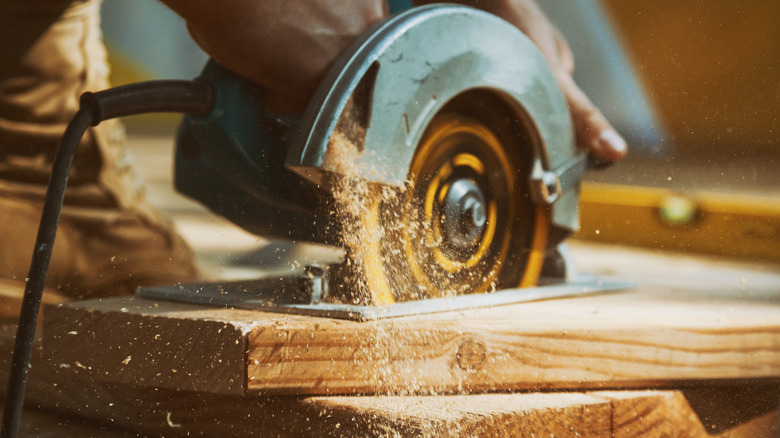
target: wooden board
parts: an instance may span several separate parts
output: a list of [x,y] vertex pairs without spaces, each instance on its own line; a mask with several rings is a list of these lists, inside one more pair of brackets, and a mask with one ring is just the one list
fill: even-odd
[[227,314],[219,319],[219,312],[190,306],[172,306],[168,303],[158,303],[127,298],[90,301],[91,309],[83,310],[80,304],[62,304],[57,307],[46,307],[43,334],[52,336],[45,342],[49,360],[57,371],[87,374],[106,381],[140,386],[214,392],[229,394],[244,394],[247,390],[247,333],[251,324],[247,317],[242,321],[231,320]]
[[[231,436],[236,437],[269,436],[279,437],[326,436],[534,436],[650,437],[665,436],[706,437],[708,428],[698,418],[680,391],[665,390],[451,395],[383,396],[324,396],[304,397],[253,395],[224,395],[138,387],[100,382],[83,375],[52,371],[43,362],[45,354],[36,348],[28,388],[27,405],[36,409],[24,411],[22,436],[127,436],[121,430],[156,436]],[[718,436],[733,437],[776,437],[778,430],[778,415],[775,403],[766,414],[732,421],[727,431]],[[4,326],[0,336],[0,349],[6,353],[10,351],[12,327]],[[6,379],[8,354],[3,354],[0,378]],[[720,400],[724,410],[739,407],[728,400]]]
[[[539,436],[646,437],[662,436],[699,437],[710,436],[681,393],[677,391],[610,391],[606,392],[570,393],[488,394],[463,396],[351,397],[316,397],[309,399],[324,407],[331,422],[342,421],[341,427],[357,434],[370,430],[376,435],[383,435],[388,431],[401,431],[403,435],[418,436]],[[720,433],[724,436],[769,436],[777,431],[777,412],[774,411]]]
[[765,269],[709,260],[672,258],[633,251],[596,248],[592,257],[613,262],[613,269],[636,269],[631,274],[644,283],[634,292],[523,304],[363,323],[157,302],[126,298],[65,304],[47,309],[44,331],[48,354],[63,372],[76,372],[109,382],[229,394],[252,392],[299,394],[377,393],[419,394],[462,391],[668,387],[691,381],[739,379],[779,379],[780,371],[780,276],[772,265]]
[[[514,356],[522,373],[538,368],[536,375],[571,375],[571,369],[619,377],[611,384],[620,385],[632,364],[661,372],[686,370],[698,363],[699,376],[736,375],[755,376],[775,369],[777,309],[780,304],[778,267],[651,254],[626,249],[581,246],[573,248],[583,270],[637,280],[644,286],[637,292],[584,299],[551,301],[508,308],[429,316],[426,324],[416,319],[389,321],[384,335],[379,327],[357,323],[332,322],[305,326],[306,318],[158,303],[142,308],[137,301],[118,307],[111,299],[92,303],[87,310],[73,304],[44,311],[48,332],[75,317],[76,326],[59,352],[36,349],[27,401],[30,406],[61,413],[76,424],[76,429],[66,429],[61,420],[54,420],[52,436],[92,434],[79,419],[155,436],[436,436],[461,435],[492,436],[528,434],[566,436],[704,436],[713,429],[712,418],[702,425],[681,390],[561,392],[525,392],[482,394],[311,396],[265,395],[249,388],[249,356],[243,356],[240,368],[228,360],[241,351],[263,351],[305,367],[298,355],[307,341],[299,333],[322,338],[324,328],[335,328],[343,337],[362,338],[369,352],[358,352],[354,357],[370,365],[371,354],[380,363],[394,358],[391,351],[374,346],[387,345],[403,326],[428,328],[434,339],[455,347],[429,349],[433,367],[454,366],[460,372],[483,359],[479,348],[467,348],[458,356],[461,338],[490,331],[494,315],[512,315],[517,324],[481,339],[487,348],[509,338],[527,353]],[[730,418],[716,430],[729,429],[720,436],[777,437],[778,414],[774,411],[737,426],[748,417]],[[712,391],[717,419],[741,406],[754,406],[755,397],[737,400],[723,399],[723,392]],[[254,336],[264,340],[271,335],[301,344],[293,349],[261,350],[249,341]],[[42,436],[40,417],[34,414],[23,418],[30,436]],[[711,392],[708,381],[646,381],[658,385],[696,384],[705,395]],[[2,359],[8,361],[13,328],[5,326]],[[107,371],[118,371],[109,378],[130,382],[143,375],[144,386],[105,382]],[[662,348],[633,337],[630,331],[611,330],[621,326],[643,333]],[[332,335],[330,348],[343,348],[344,339]],[[615,348],[624,350],[618,360],[609,358]],[[418,342],[413,335],[400,337],[402,343]],[[243,376],[245,384],[235,385],[235,376]],[[756,361],[739,361],[752,353]],[[560,380],[560,384],[577,385],[573,380]],[[415,369],[427,373],[421,360]],[[181,341],[180,348],[169,346],[175,340]],[[600,370],[597,360],[609,365]],[[543,366],[550,357],[554,366]]]
[[[230,394],[214,394],[95,381],[96,369],[84,370],[74,362],[101,355],[114,369],[133,364],[147,382],[166,380],[156,372],[164,372],[172,386],[207,386],[209,367],[231,352],[230,341],[247,340],[255,321],[250,317],[234,318],[220,310],[185,308],[147,311],[156,318],[166,318],[173,328],[170,339],[201,340],[229,320],[228,335],[220,339],[214,361],[203,351],[165,354],[164,343],[156,344],[158,365],[167,360],[168,367],[144,365],[144,355],[134,355],[126,365],[120,363],[128,357],[111,349],[121,347],[108,343],[90,345],[87,337],[80,353],[70,356],[71,368],[59,367],[66,362],[47,362],[52,354],[36,347],[27,397],[28,406],[62,413],[50,421],[51,436],[106,436],[106,428],[83,429],[83,419],[152,436],[441,436],[470,432],[484,436],[518,435],[517,431],[549,436],[552,431],[559,436],[703,436],[712,427],[697,420],[681,390],[563,392],[387,396],[274,396],[259,394],[239,395],[247,386],[230,384],[230,379],[239,374],[232,366],[218,367],[224,375],[215,379],[221,384],[204,389],[224,391]],[[656,255],[605,246],[593,248],[573,248],[581,270],[638,281],[645,287],[634,304],[632,296],[614,297],[618,302],[605,307],[621,306],[632,312],[647,304],[675,309],[651,327],[667,322],[684,326],[688,310],[714,305],[710,324],[748,322],[755,307],[767,307],[767,313],[778,306],[778,266],[757,269],[753,263],[738,263]],[[247,267],[228,264],[236,255],[260,245],[255,236],[234,236],[241,232],[216,219],[208,219],[203,210],[171,192],[170,171],[170,138],[131,138],[132,148],[152,187],[150,199],[175,217],[178,227],[195,246],[208,274],[222,276]],[[776,410],[737,427],[734,422],[722,436],[777,437],[778,414]],[[557,313],[557,303],[548,303],[538,316],[529,307],[524,318],[552,328],[575,312]],[[6,382],[13,327],[0,325],[0,379]],[[40,411],[22,417],[28,436],[45,436]],[[123,337],[132,349],[147,338],[132,339],[136,319],[128,317],[123,326],[110,327],[114,332],[129,331]],[[4,316],[18,314],[18,296],[0,294],[0,306]],[[727,411],[740,404],[753,405],[750,401],[720,400],[722,393],[711,397]],[[182,365],[188,366],[190,384],[172,371],[186,372]],[[200,318],[200,325],[186,323],[192,317]],[[766,336],[765,330],[756,331],[757,340]],[[630,314],[624,314],[617,321],[630,321]],[[125,371],[122,378],[129,381],[131,373]],[[160,334],[150,328],[147,336]],[[77,429],[66,426],[76,421]]]
[[[707,430],[679,391],[629,391],[452,395],[426,396],[320,396],[303,398],[284,396],[233,396],[150,389],[103,383],[81,378],[63,380],[36,374],[29,387],[28,406],[38,407],[36,412],[26,411],[23,416],[23,436],[125,436],[116,429],[154,436],[224,436],[241,437],[264,436],[284,437],[419,436],[472,436],[476,437],[517,436],[661,437],[709,437]],[[778,412],[775,410],[731,427],[717,436],[756,438],[778,436]],[[59,413],[41,418],[41,410]]]

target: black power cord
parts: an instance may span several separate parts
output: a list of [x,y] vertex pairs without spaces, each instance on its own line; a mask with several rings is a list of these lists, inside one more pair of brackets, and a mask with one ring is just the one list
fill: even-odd
[[0,437],[13,438],[18,436],[24,399],[25,389],[40,305],[62,207],[68,178],[75,153],[83,135],[89,127],[98,125],[101,121],[119,117],[156,112],[167,112],[184,113],[195,116],[204,114],[210,110],[214,101],[214,94],[211,86],[201,81],[172,80],[168,81],[152,81],[118,87],[96,93],[87,92],[81,96],[79,109],[67,127],[55,156],[49,181],[23,299],[15,340]]

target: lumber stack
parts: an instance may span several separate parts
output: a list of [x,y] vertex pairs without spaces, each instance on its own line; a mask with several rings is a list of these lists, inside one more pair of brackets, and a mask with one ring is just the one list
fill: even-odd
[[[44,311],[43,344],[35,353],[27,405],[100,424],[152,435],[239,436],[522,436],[527,435],[582,436],[777,436],[777,405],[780,381],[780,275],[774,269],[746,269],[744,265],[691,258],[673,258],[630,250],[598,248],[598,258],[587,258],[580,266],[628,273],[642,285],[629,292],[364,322],[360,322],[209,307],[128,297],[47,305]],[[10,352],[11,326],[5,327],[3,347]]]

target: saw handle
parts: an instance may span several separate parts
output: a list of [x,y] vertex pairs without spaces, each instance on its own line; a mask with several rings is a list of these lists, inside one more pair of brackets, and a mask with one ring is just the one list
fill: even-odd
[[207,113],[214,104],[214,91],[208,83],[200,81],[182,80],[156,80],[121,86],[95,93],[91,92],[84,92],[80,98],[80,108],[89,107],[92,113],[91,126],[95,126],[104,120],[133,115],[154,112],[169,112],[199,115]]
[[328,193],[325,189],[289,170],[285,164],[291,138],[300,127],[301,114],[279,115],[266,109],[264,103],[266,91],[258,85],[224,68],[210,59],[197,80],[211,84],[214,91],[214,105],[207,113],[192,117],[185,117],[179,130],[174,165],[174,183],[177,191],[206,205],[213,211],[252,233],[270,238],[319,243],[337,244],[339,225],[327,215]]

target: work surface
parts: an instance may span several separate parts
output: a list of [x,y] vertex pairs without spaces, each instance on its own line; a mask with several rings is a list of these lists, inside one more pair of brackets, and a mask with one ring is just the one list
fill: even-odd
[[[580,271],[636,281],[641,287],[631,292],[365,323],[277,315],[122,299],[74,304],[45,310],[47,349],[37,351],[29,391],[28,404],[135,431],[154,435],[309,436],[419,435],[540,436],[706,436],[708,431],[748,437],[777,435],[777,384],[780,373],[780,266],[710,259],[574,242],[572,246]],[[152,185],[151,199],[172,217],[177,227],[195,247],[208,276],[223,278],[252,276],[252,261],[265,254],[297,255],[304,261],[328,257],[319,247],[306,252],[246,235],[170,192],[169,161],[161,158],[159,140],[138,145],[148,152],[138,159]],[[378,395],[275,395],[281,393],[390,392]],[[277,256],[274,272],[288,272],[292,267]]]
[[[42,385],[32,391],[41,399],[76,402],[80,415],[150,433],[210,433],[216,426],[251,436],[241,425],[250,424],[284,434],[423,434],[510,435],[538,433],[614,436],[658,435],[705,436],[705,431],[723,431],[752,416],[759,418],[730,431],[735,436],[773,436],[777,422],[776,410],[780,367],[780,275],[775,268],[593,245],[576,244],[573,251],[582,269],[621,278],[628,276],[642,284],[636,291],[583,298],[557,300],[364,323],[213,308],[124,298],[70,304],[45,310],[45,378],[61,382],[59,387]],[[387,395],[286,397],[268,393],[391,392]],[[705,417],[703,426],[690,406]]]

